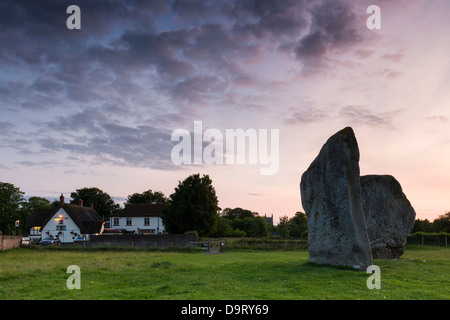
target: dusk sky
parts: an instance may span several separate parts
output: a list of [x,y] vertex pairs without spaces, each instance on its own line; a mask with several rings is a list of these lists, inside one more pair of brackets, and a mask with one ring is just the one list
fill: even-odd
[[[98,187],[122,204],[128,195],[150,189],[170,195],[179,182],[194,173],[208,174],[212,180],[222,209],[240,207],[279,218],[302,210],[299,185],[302,175],[329,137],[346,126],[353,127],[359,146],[361,174],[391,174],[398,180],[420,219],[434,219],[450,210],[450,22],[450,0],[353,1],[297,0],[161,1],[47,1],[3,0],[0,4],[0,181],[12,183],[30,196],[41,196],[52,200],[84,187]],[[194,121],[202,121],[203,130],[216,129],[225,135],[226,129],[277,129],[279,133],[279,171],[272,175],[261,175],[262,164],[174,164],[170,155],[177,142],[171,141],[171,133],[178,128],[194,132]],[[68,30],[66,8],[73,3],[81,8],[81,29]],[[370,4],[381,8],[381,29],[368,30],[366,24]]]

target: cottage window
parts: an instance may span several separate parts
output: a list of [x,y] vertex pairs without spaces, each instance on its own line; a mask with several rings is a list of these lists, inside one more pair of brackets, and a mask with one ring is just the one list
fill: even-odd
[[145,217],[144,220],[144,226],[149,226],[150,224],[150,218],[149,217]]
[[56,228],[56,230],[61,231],[65,231],[66,229],[66,225],[57,225]]
[[30,234],[38,235],[41,234],[41,227],[37,226],[33,227],[30,231]]
[[113,225],[115,226],[119,226],[119,218],[118,217],[114,217],[113,221]]
[[132,218],[130,217],[131,218],[126,218],[126,226],[132,226]]

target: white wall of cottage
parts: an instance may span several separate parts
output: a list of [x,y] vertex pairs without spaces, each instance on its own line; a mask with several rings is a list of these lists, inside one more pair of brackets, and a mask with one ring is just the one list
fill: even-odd
[[[127,217],[111,217],[110,223],[110,227],[116,229],[124,229],[128,231],[134,231],[136,235],[142,233],[143,231],[156,234],[164,233],[164,226],[161,217],[149,217],[149,223],[147,226],[145,223],[145,217],[128,217],[128,219],[131,219],[131,225],[127,225]],[[115,218],[117,219],[115,222]]]
[[[62,243],[72,243],[79,236],[89,236],[87,235],[81,235],[78,227],[63,208],[60,208],[53,216],[41,231],[41,235],[42,239],[43,239],[51,235],[55,237],[58,236]],[[65,230],[60,230],[58,226],[65,226]],[[60,222],[61,216],[63,220],[62,225]]]

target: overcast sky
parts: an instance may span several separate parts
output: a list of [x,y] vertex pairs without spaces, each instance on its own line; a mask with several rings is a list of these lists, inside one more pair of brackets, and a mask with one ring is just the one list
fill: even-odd
[[[120,203],[130,194],[151,189],[169,196],[180,181],[194,173],[209,174],[216,189],[220,208],[241,207],[277,218],[302,211],[299,186],[301,176],[329,137],[348,125],[354,129],[359,144],[361,174],[391,174],[399,181],[417,213],[417,218],[432,220],[450,209],[450,23],[450,2],[446,0],[368,1],[244,0],[214,1],[195,0],[183,1],[7,1],[0,2],[0,181],[12,183],[31,196],[41,196],[54,199],[83,187],[99,187]],[[173,165],[171,133],[180,127],[194,132],[194,121],[202,121],[203,129],[274,129],[279,130],[279,171],[273,175],[260,175],[261,165]],[[381,30],[370,30],[366,27],[367,7],[373,4],[381,7]],[[75,3],[81,8],[81,30],[68,30],[66,7]]]

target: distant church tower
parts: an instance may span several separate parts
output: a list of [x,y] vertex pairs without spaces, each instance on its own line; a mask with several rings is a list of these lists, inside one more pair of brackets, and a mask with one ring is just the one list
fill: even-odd
[[272,213],[271,217],[267,217],[265,213],[264,219],[265,217],[266,222],[272,225],[273,225],[273,215]]

